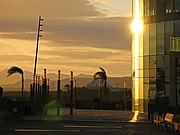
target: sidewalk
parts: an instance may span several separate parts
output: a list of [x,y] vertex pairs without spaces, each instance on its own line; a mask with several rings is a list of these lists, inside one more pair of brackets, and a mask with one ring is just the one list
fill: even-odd
[[74,109],[73,111],[73,115],[70,115],[70,111],[69,108],[63,108],[60,113],[62,114],[60,116],[56,115],[56,110],[54,109],[49,110],[47,116],[35,115],[37,116],[25,116],[24,115],[23,120],[39,120],[60,121],[58,120],[63,121],[100,121],[117,122],[130,122],[145,123],[149,123],[148,119],[147,114],[139,114],[136,121],[133,120],[134,113],[130,111],[114,110],[94,110],[78,109]]

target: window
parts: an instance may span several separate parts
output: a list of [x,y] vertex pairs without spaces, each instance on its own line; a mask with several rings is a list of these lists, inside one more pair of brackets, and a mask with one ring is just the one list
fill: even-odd
[[144,43],[143,48],[144,52],[143,50],[144,54],[145,55],[149,55],[149,24],[145,25],[144,26],[143,30],[144,28],[144,32],[143,39],[144,37],[143,42],[144,42],[143,45]]
[[156,53],[156,23],[154,23],[150,24],[149,32],[150,30],[149,40],[150,46],[149,44],[150,55],[155,55]]
[[166,13],[172,13],[173,11],[173,0],[166,0],[166,5],[165,3],[166,9]]
[[165,1],[163,0],[158,0],[157,3],[157,14],[164,14],[165,12]]
[[170,40],[171,40],[170,43],[170,51],[176,52],[180,52],[180,37],[171,37]]
[[145,17],[149,16],[149,0],[144,0],[144,15]]
[[150,16],[155,15],[156,15],[156,0],[150,0]]
[[156,56],[149,56],[149,67],[152,68],[156,68]]
[[173,25],[173,21],[168,21],[166,22],[165,23],[165,54],[169,54],[170,50],[170,37],[173,37],[173,28],[174,30]]
[[[175,32],[175,37],[180,37],[180,20],[176,20],[174,24],[175,30],[174,28]],[[179,6],[180,6],[180,5],[179,4]]]
[[174,4],[175,8],[175,12],[180,12],[180,0],[175,0],[175,6]]
[[157,40],[156,38],[157,42],[157,47],[156,45],[157,50],[157,54],[164,54],[164,22],[159,22],[161,23],[157,23],[157,28],[156,26],[157,30]]
[[144,56],[144,62],[143,60],[144,68],[144,69],[148,69],[149,67],[149,56]]
[[157,63],[156,67],[157,65],[157,68],[164,68],[165,59],[163,55],[157,55],[156,59]]

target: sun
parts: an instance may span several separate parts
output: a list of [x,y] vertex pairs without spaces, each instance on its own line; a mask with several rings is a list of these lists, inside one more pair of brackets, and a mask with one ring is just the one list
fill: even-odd
[[133,32],[138,34],[139,33],[142,31],[143,31],[143,22],[141,20],[137,19],[136,19],[132,22],[131,27]]

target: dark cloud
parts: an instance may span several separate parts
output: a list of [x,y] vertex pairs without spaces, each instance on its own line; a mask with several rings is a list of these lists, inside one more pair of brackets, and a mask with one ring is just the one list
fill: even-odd
[[78,20],[60,20],[54,24],[48,23],[52,26],[47,26],[48,31],[49,31],[54,34],[48,36],[49,40],[52,40],[60,43],[67,44],[83,45],[94,46],[105,48],[127,49],[130,49],[131,39],[131,35],[129,27],[130,25],[130,18],[122,17],[118,18],[98,19]]
[[52,42],[51,46],[62,44],[60,45],[71,46],[73,45],[78,46],[88,46],[106,48],[112,48],[129,50],[131,42],[131,34],[129,28],[131,17],[102,17],[100,12],[96,10],[94,6],[89,4],[91,3],[86,0],[25,0],[12,0],[14,1],[1,0],[0,10],[4,12],[0,12],[0,32],[10,32],[11,34],[7,34],[0,33],[0,36],[4,38],[10,38],[28,40],[36,40],[36,35],[38,16],[42,14],[44,19],[43,24],[43,39]]
[[[10,0],[1,0],[0,9],[0,33],[0,38],[3,38],[0,42],[3,46],[1,46],[1,52],[0,59],[3,63],[11,64],[12,62],[21,65],[22,63],[27,67],[33,67],[34,59],[34,45],[36,45],[37,28],[38,20],[38,16],[42,15],[44,19],[43,24],[43,36],[40,41],[38,68],[44,69],[44,67],[51,68],[56,68],[60,66],[63,70],[69,70],[73,68],[77,72],[86,71],[89,73],[96,67],[102,66],[111,71],[113,76],[118,70],[122,70],[122,74],[126,74],[130,72],[127,67],[130,69],[130,55],[131,35],[129,27],[131,21],[131,17],[109,17],[98,10],[86,0]],[[11,50],[8,48],[15,48],[13,53],[13,49]],[[20,54],[21,50],[23,51],[21,55],[15,55]],[[65,49],[62,47],[68,47]],[[26,43],[28,44],[26,48]]]
[[13,17],[32,17],[42,15],[42,16],[53,17],[72,17],[93,16],[102,15],[102,13],[101,13],[94,8],[87,0],[10,0],[1,0],[0,9],[4,12],[0,12],[0,16],[2,17],[2,16],[6,18]]
[[[43,39],[47,41],[51,41],[51,46],[56,46],[60,45],[69,46],[75,45],[73,46],[86,46],[106,48],[112,48],[129,50],[130,49],[131,39],[131,35],[129,27],[130,25],[131,18],[127,17],[120,17],[112,18],[114,17],[111,17],[107,18],[84,18],[58,19],[54,19],[46,18],[44,22],[42,23],[44,24],[43,29]],[[35,19],[33,23],[31,22],[33,21],[27,22],[28,21],[23,22],[19,21],[13,21],[12,25],[11,26],[10,21],[7,25],[0,25],[0,29],[3,26],[1,30],[4,32],[11,32],[9,33],[11,34],[4,33],[6,34],[1,33],[1,36],[5,38],[11,38],[27,40],[36,40],[36,29]],[[2,23],[1,21],[0,24]]]

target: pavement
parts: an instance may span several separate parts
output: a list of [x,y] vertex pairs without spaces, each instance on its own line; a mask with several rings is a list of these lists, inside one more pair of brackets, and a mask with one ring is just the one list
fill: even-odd
[[70,109],[68,108],[62,108],[60,111],[60,115],[57,115],[57,113],[56,109],[54,109],[48,110],[48,115],[45,116],[41,115],[27,116],[23,116],[22,120],[35,120],[56,121],[60,121],[58,120],[65,121],[96,121],[113,122],[129,122],[142,123],[149,124],[148,115],[143,113],[139,113],[137,116],[137,118],[133,118],[134,116],[134,112],[130,111],[122,110],[97,110],[79,109],[73,109],[73,115],[70,115]]

